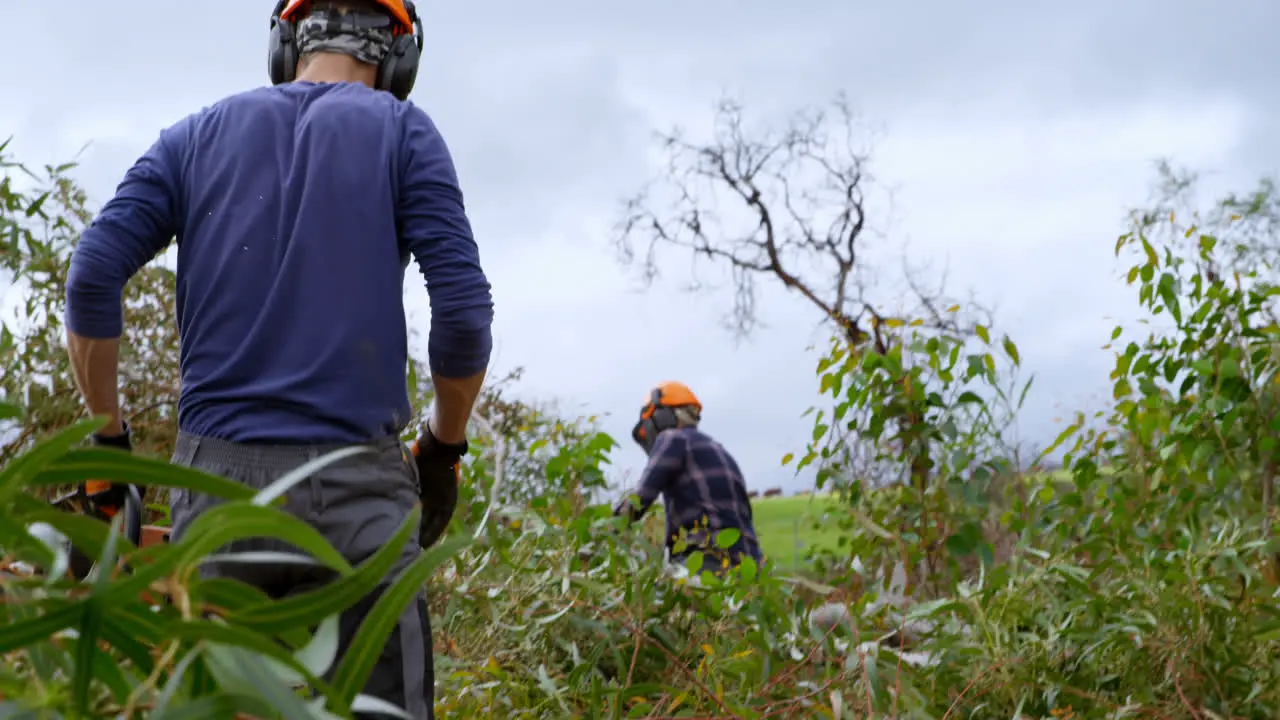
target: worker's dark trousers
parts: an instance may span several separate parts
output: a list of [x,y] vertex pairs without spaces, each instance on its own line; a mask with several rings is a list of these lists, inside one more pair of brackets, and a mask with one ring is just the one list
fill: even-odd
[[[416,469],[406,447],[395,437],[372,444],[372,452],[360,453],[332,463],[287,491],[284,509],[313,525],[353,565],[360,563],[389,541],[419,499]],[[430,629],[424,595],[420,593],[388,640],[363,692],[405,708],[412,717],[433,720],[434,675]],[[340,446],[316,446],[241,444],[179,433],[172,462],[237,481],[253,489],[263,489],[285,473]],[[332,572],[310,565],[219,562],[202,566],[202,577],[229,577],[244,581],[277,598],[314,589],[333,579]],[[175,489],[170,498],[173,541],[179,541],[192,520],[221,500],[204,495]],[[341,616],[339,660],[386,584]],[[264,538],[234,543],[220,552],[299,552],[296,548],[277,540]],[[404,549],[388,583],[421,553],[416,527],[409,542]]]

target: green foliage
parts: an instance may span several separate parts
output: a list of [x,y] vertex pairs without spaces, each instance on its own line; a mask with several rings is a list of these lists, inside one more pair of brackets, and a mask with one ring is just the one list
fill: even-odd
[[[0,190],[0,258],[37,300],[21,326],[0,333],[5,368],[0,420],[21,428],[0,459],[0,540],[6,571],[0,615],[0,717],[19,708],[45,708],[51,717],[325,717],[350,713],[375,652],[413,589],[428,586],[437,662],[437,709],[441,717],[1212,718],[1280,718],[1280,621],[1274,481],[1280,425],[1275,284],[1268,248],[1279,247],[1271,186],[1219,203],[1201,216],[1185,205],[1187,183],[1166,172],[1167,198],[1138,213],[1116,248],[1146,319],[1136,328],[1115,328],[1112,406],[1078,416],[1039,460],[1064,452],[1062,472],[1041,473],[1009,442],[1009,429],[1032,383],[1018,379],[1021,354],[1013,339],[986,327],[881,318],[868,338],[841,332],[817,365],[822,402],[804,448],[783,463],[815,467],[831,497],[814,500],[800,558],[776,554],[718,577],[700,555],[681,570],[664,565],[656,511],[646,521],[649,532],[624,532],[604,506],[592,504],[617,444],[589,418],[570,421],[545,405],[510,398],[506,379],[489,387],[478,412],[457,515],[446,542],[409,569],[366,620],[353,652],[336,659],[333,618],[390,567],[388,550],[352,569],[309,528],[272,507],[273,490],[255,498],[235,484],[148,458],[77,447],[87,433],[62,355],[58,273],[65,273],[65,251],[86,219],[83,195],[58,167],[33,178],[11,163]],[[203,490],[230,500],[199,521],[181,543],[138,551],[106,523],[53,510],[39,499],[50,489],[91,477]],[[335,587],[289,600],[271,601],[238,582],[200,580],[192,569],[230,539],[262,535],[287,538],[342,574]],[[54,530],[111,568],[121,561],[132,571],[102,572],[83,584],[65,579],[66,553]],[[161,272],[153,283],[136,282],[150,318],[172,303]],[[432,396],[425,367],[409,367],[409,391],[420,414]],[[171,353],[138,354],[135,372],[177,372]],[[161,455],[172,417],[156,409],[150,436]],[[139,388],[125,402],[136,413],[162,391]],[[777,533],[762,502],[757,530]],[[906,587],[883,582],[902,567]],[[162,347],[149,335],[134,347]]]
[[830,703],[826,696],[802,697],[778,670],[788,668],[830,689],[850,686],[854,674],[840,663],[792,657],[792,650],[818,648],[807,635],[797,609],[805,590],[766,570],[747,566],[719,581],[708,573],[696,580],[666,575],[658,547],[630,536],[617,536],[608,509],[599,505],[581,516],[565,519],[544,511],[531,512],[519,529],[495,528],[457,563],[467,574],[445,574],[433,596],[447,599],[438,612],[444,644],[440,670],[447,675],[437,709],[445,717],[594,717],[703,716],[711,712],[741,717],[763,717],[771,713],[813,713]]
[[[475,439],[476,459],[469,471],[470,485],[483,492],[475,497],[476,502],[485,503],[491,498],[500,500],[507,509],[516,509],[547,496],[586,497],[608,485],[601,466],[608,463],[608,452],[618,445],[611,437],[600,431],[595,418],[571,420],[561,417],[552,407],[507,398],[507,392],[523,371],[517,370],[502,379],[489,382],[475,413],[484,420]],[[494,498],[495,486],[501,498]]]
[[842,516],[839,499],[834,494],[762,498],[753,500],[753,521],[763,553],[779,568],[795,570],[803,566],[806,556],[816,548],[833,551],[839,548],[839,538],[844,536],[837,523],[825,521]]
[[[987,327],[976,325],[971,338],[954,331],[925,329],[923,322],[890,320],[877,330],[885,341],[883,353],[866,345],[852,346],[839,335],[819,362],[820,391],[835,402],[830,414],[818,409],[808,452],[797,462],[797,469],[819,462],[818,487],[831,483],[856,511],[837,518],[844,532],[837,552],[819,551],[819,565],[825,567],[851,555],[882,570],[903,559],[920,570],[935,591],[962,570],[961,562],[993,564],[995,549],[985,536],[984,525],[991,516],[990,496],[1009,464],[1002,435],[1031,385],[1002,382],[1021,360],[1016,345],[1006,336],[994,343]],[[900,543],[885,543],[878,526],[894,528]],[[874,487],[887,502],[876,502],[865,496]]]
[[[427,576],[467,540],[451,540],[436,546],[404,571],[361,623],[352,651],[337,659],[337,613],[371,590],[389,572],[419,519],[415,509],[393,540],[355,569],[310,526],[272,505],[274,497],[307,476],[307,469],[289,474],[258,495],[228,480],[113,451],[75,449],[102,421],[85,421],[68,427],[8,463],[0,474],[0,544],[6,555],[0,579],[0,654],[6,659],[0,675],[0,708],[7,717],[21,709],[40,712],[40,717],[226,717],[242,712],[254,717],[335,718],[386,704],[358,694],[393,626]],[[33,497],[35,488],[121,475],[143,485],[186,489],[221,497],[226,501],[197,519],[179,542],[138,549],[120,535],[120,517],[111,524],[53,509]],[[275,537],[296,546],[340,575],[334,585],[276,602],[236,581],[199,578],[197,567],[227,543],[251,537]],[[95,570],[84,584],[65,579],[70,542],[97,562]]]
[[[903,560],[918,578],[915,615],[932,619],[934,631],[921,647],[940,660],[931,674],[933,705],[921,716],[933,716],[946,705],[958,717],[1276,717],[1280,712],[1280,613],[1277,609],[1276,537],[1273,527],[1277,416],[1277,324],[1273,311],[1277,290],[1264,265],[1241,269],[1250,252],[1239,240],[1257,235],[1258,218],[1215,211],[1181,226],[1169,210],[1135,212],[1134,227],[1117,242],[1117,255],[1129,250],[1136,260],[1125,276],[1150,317],[1145,336],[1121,343],[1125,328],[1115,328],[1114,406],[1087,419],[1083,412],[1044,455],[1066,446],[1065,473],[1021,475],[998,454],[1000,424],[991,417],[992,401],[1015,396],[1000,391],[995,353],[972,352],[957,338],[907,334],[884,355],[852,352],[837,343],[820,365],[821,387],[836,399],[835,420],[862,409],[855,422],[833,431],[818,417],[807,461],[823,461],[829,477],[848,471],[848,436],[879,442],[889,431],[898,433],[875,447],[901,465],[926,456],[928,473],[906,472],[907,482],[876,488],[846,478],[845,557],[879,564]],[[1004,358],[1017,365],[1017,348],[1007,337],[999,343]],[[951,564],[945,573],[933,562],[940,544]],[[976,551],[982,558],[976,567],[959,562]],[[990,332],[978,328],[977,340],[992,345]]]
[[[93,216],[82,188],[70,177],[75,163],[44,167],[37,173],[11,159],[5,150],[9,143],[0,144],[0,249],[0,276],[7,276],[23,298],[16,321],[0,330],[0,394],[20,399],[29,412],[20,430],[13,438],[0,438],[0,464],[45,434],[85,417],[64,347],[65,282],[72,247]],[[120,353],[122,400],[129,413],[135,443],[140,453],[169,456],[176,433],[176,407],[179,389],[178,338],[173,305],[174,273],[161,263],[151,263],[131,280],[124,291],[125,326]]]

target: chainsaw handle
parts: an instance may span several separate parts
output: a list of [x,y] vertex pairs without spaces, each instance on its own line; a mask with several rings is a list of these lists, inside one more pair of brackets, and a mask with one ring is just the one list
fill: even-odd
[[[139,546],[141,538],[144,506],[141,494],[137,487],[128,483],[125,487],[124,507],[119,509],[125,513],[121,532],[135,547]],[[83,498],[81,491],[71,491],[53,499],[50,503],[53,507],[61,508],[68,502]]]
[[140,546],[144,506],[143,499],[139,490],[135,485],[129,484],[126,488],[125,502],[123,510],[124,514],[122,530],[126,537],[135,548]]
[[[123,507],[115,508],[116,512],[123,513],[122,534],[136,547],[140,546],[144,507],[141,493],[138,488],[131,484],[124,484]],[[70,549],[70,573],[76,580],[85,580],[95,563],[94,559],[88,557],[79,549],[72,545]],[[82,490],[77,490],[54,499],[50,505],[64,510],[69,503],[90,502]]]

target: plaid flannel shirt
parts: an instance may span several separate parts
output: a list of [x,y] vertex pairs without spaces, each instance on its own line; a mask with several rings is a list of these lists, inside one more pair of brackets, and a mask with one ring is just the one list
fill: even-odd
[[[640,506],[633,514],[633,520],[641,517],[661,494],[664,499],[667,547],[672,551],[673,560],[694,551],[718,551],[714,537],[721,529],[736,528],[741,532],[740,538],[727,552],[733,556],[749,556],[758,562],[761,556],[753,524],[752,510],[742,473],[735,460],[720,443],[696,428],[679,428],[663,431],[657,436],[648,462],[634,494],[639,496]],[[677,551],[676,538],[682,539],[688,547]]]

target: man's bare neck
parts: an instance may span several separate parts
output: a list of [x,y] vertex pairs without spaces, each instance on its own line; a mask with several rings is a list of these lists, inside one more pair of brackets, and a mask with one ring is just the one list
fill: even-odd
[[305,59],[300,66],[295,80],[320,83],[333,83],[350,82],[361,83],[373,88],[376,81],[376,68],[366,63],[362,63],[347,55],[336,53],[318,53]]

